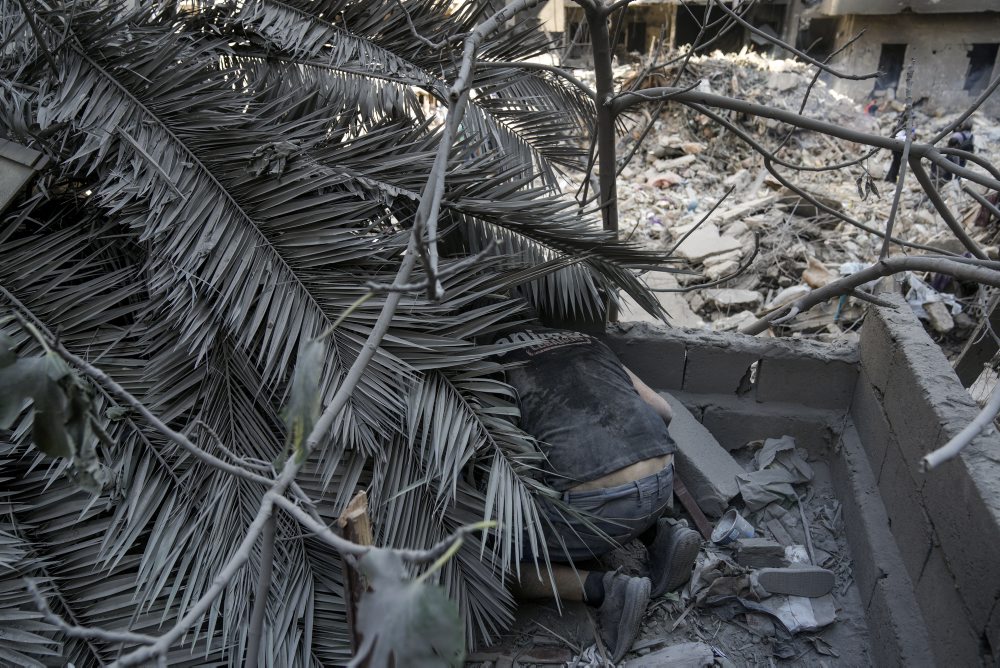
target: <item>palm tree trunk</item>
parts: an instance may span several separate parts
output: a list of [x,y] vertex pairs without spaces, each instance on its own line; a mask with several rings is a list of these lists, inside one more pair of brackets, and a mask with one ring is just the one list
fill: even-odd
[[600,197],[603,225],[606,230],[618,231],[618,212],[616,194],[616,178],[615,113],[610,101],[613,94],[612,51],[607,17],[602,7],[598,7],[593,10],[587,9],[587,20],[590,28],[595,70],[597,99],[596,103],[597,115],[596,123],[598,156]]

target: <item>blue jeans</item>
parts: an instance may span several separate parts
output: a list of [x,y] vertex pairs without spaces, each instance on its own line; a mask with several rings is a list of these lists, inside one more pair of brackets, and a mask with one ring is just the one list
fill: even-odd
[[581,561],[598,557],[632,540],[653,526],[672,502],[673,464],[660,471],[635,481],[613,487],[579,492],[568,491],[562,494],[561,503],[584,517],[580,517],[548,499],[539,498],[539,510],[546,515],[551,525],[546,527],[548,552],[553,561]]

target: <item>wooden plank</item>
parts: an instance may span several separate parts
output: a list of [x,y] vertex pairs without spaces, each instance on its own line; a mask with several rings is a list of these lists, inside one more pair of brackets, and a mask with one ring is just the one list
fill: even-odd
[[[337,521],[337,525],[342,531],[342,535],[356,544],[365,545],[372,545],[374,541],[368,508],[367,493],[362,490],[357,493],[348,504]],[[359,646],[360,638],[357,632],[355,622],[357,614],[357,608],[361,595],[367,588],[367,583],[363,575],[355,568],[349,565],[345,559],[345,597],[348,627],[351,635],[352,653],[356,653]]]

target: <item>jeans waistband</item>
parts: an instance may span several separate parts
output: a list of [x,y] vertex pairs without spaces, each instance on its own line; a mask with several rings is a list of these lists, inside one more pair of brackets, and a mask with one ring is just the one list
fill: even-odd
[[672,480],[673,462],[659,471],[636,480],[611,487],[578,492],[568,491],[562,494],[562,501],[593,499],[597,498],[612,499],[621,497],[638,492],[640,496],[651,493],[657,494],[662,484],[663,478],[669,476]]

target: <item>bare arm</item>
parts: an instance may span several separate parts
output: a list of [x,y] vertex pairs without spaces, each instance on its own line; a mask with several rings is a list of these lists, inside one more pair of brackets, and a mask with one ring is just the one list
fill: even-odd
[[672,419],[672,410],[668,402],[661,396],[654,391],[629,369],[623,365],[623,368],[630,378],[637,392],[644,402],[651,406],[658,415],[663,419],[665,423],[669,424]]

